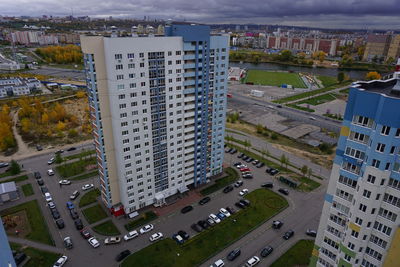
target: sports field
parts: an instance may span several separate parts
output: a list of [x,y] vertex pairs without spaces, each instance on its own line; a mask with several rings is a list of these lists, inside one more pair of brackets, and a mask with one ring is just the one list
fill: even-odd
[[291,85],[296,88],[306,88],[305,84],[297,73],[279,72],[272,72],[261,70],[248,70],[246,75],[245,82],[251,82],[256,85],[261,84],[259,85],[281,86],[282,84],[286,84]]

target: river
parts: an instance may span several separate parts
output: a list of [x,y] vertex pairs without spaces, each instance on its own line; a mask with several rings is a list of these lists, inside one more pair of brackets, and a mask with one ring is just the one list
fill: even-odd
[[367,71],[354,70],[339,70],[336,68],[317,68],[285,65],[273,63],[258,63],[260,64],[246,63],[230,62],[229,67],[237,67],[249,69],[270,70],[279,70],[299,72],[305,72],[320,75],[330,76],[337,77],[338,72],[343,72],[347,75],[354,80],[364,80]]

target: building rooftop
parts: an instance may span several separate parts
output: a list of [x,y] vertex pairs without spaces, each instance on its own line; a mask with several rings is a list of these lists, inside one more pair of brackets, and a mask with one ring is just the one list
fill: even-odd
[[0,186],[0,194],[8,193],[11,192],[15,192],[17,190],[15,182],[8,182],[6,183],[1,183]]

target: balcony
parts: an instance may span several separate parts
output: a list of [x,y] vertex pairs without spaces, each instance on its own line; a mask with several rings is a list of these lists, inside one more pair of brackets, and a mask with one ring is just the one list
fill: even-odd
[[185,112],[184,115],[185,120],[187,118],[191,118],[195,116],[195,112],[193,111],[191,112]]
[[194,133],[194,132],[189,134],[185,134],[184,138],[185,142],[187,141],[191,141],[193,138],[193,141],[195,136]]
[[194,152],[194,146],[192,146],[184,149],[185,153],[189,153]]
[[194,122],[194,119],[188,119],[190,120],[185,120],[184,123],[185,126],[194,124],[195,120]]
[[184,110],[187,111],[188,110],[195,109],[195,104],[185,104],[184,106]]
[[196,98],[194,98],[196,97],[192,95],[190,96],[186,96],[184,97],[184,101],[185,103],[190,102],[194,102]]
[[196,76],[196,74],[193,70],[192,72],[186,72],[182,75],[186,78],[187,77],[192,77]]

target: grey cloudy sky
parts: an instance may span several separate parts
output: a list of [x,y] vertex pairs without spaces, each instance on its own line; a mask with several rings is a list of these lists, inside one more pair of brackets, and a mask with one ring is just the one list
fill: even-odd
[[143,16],[150,16],[150,18],[187,20],[188,21],[215,23],[244,23],[279,24],[333,28],[339,27],[346,28],[353,28],[400,29],[400,0],[111,0],[107,1],[97,0],[0,0],[0,15],[53,15],[60,16],[73,14],[77,16],[85,15],[101,17],[109,16],[118,17],[143,18]]

